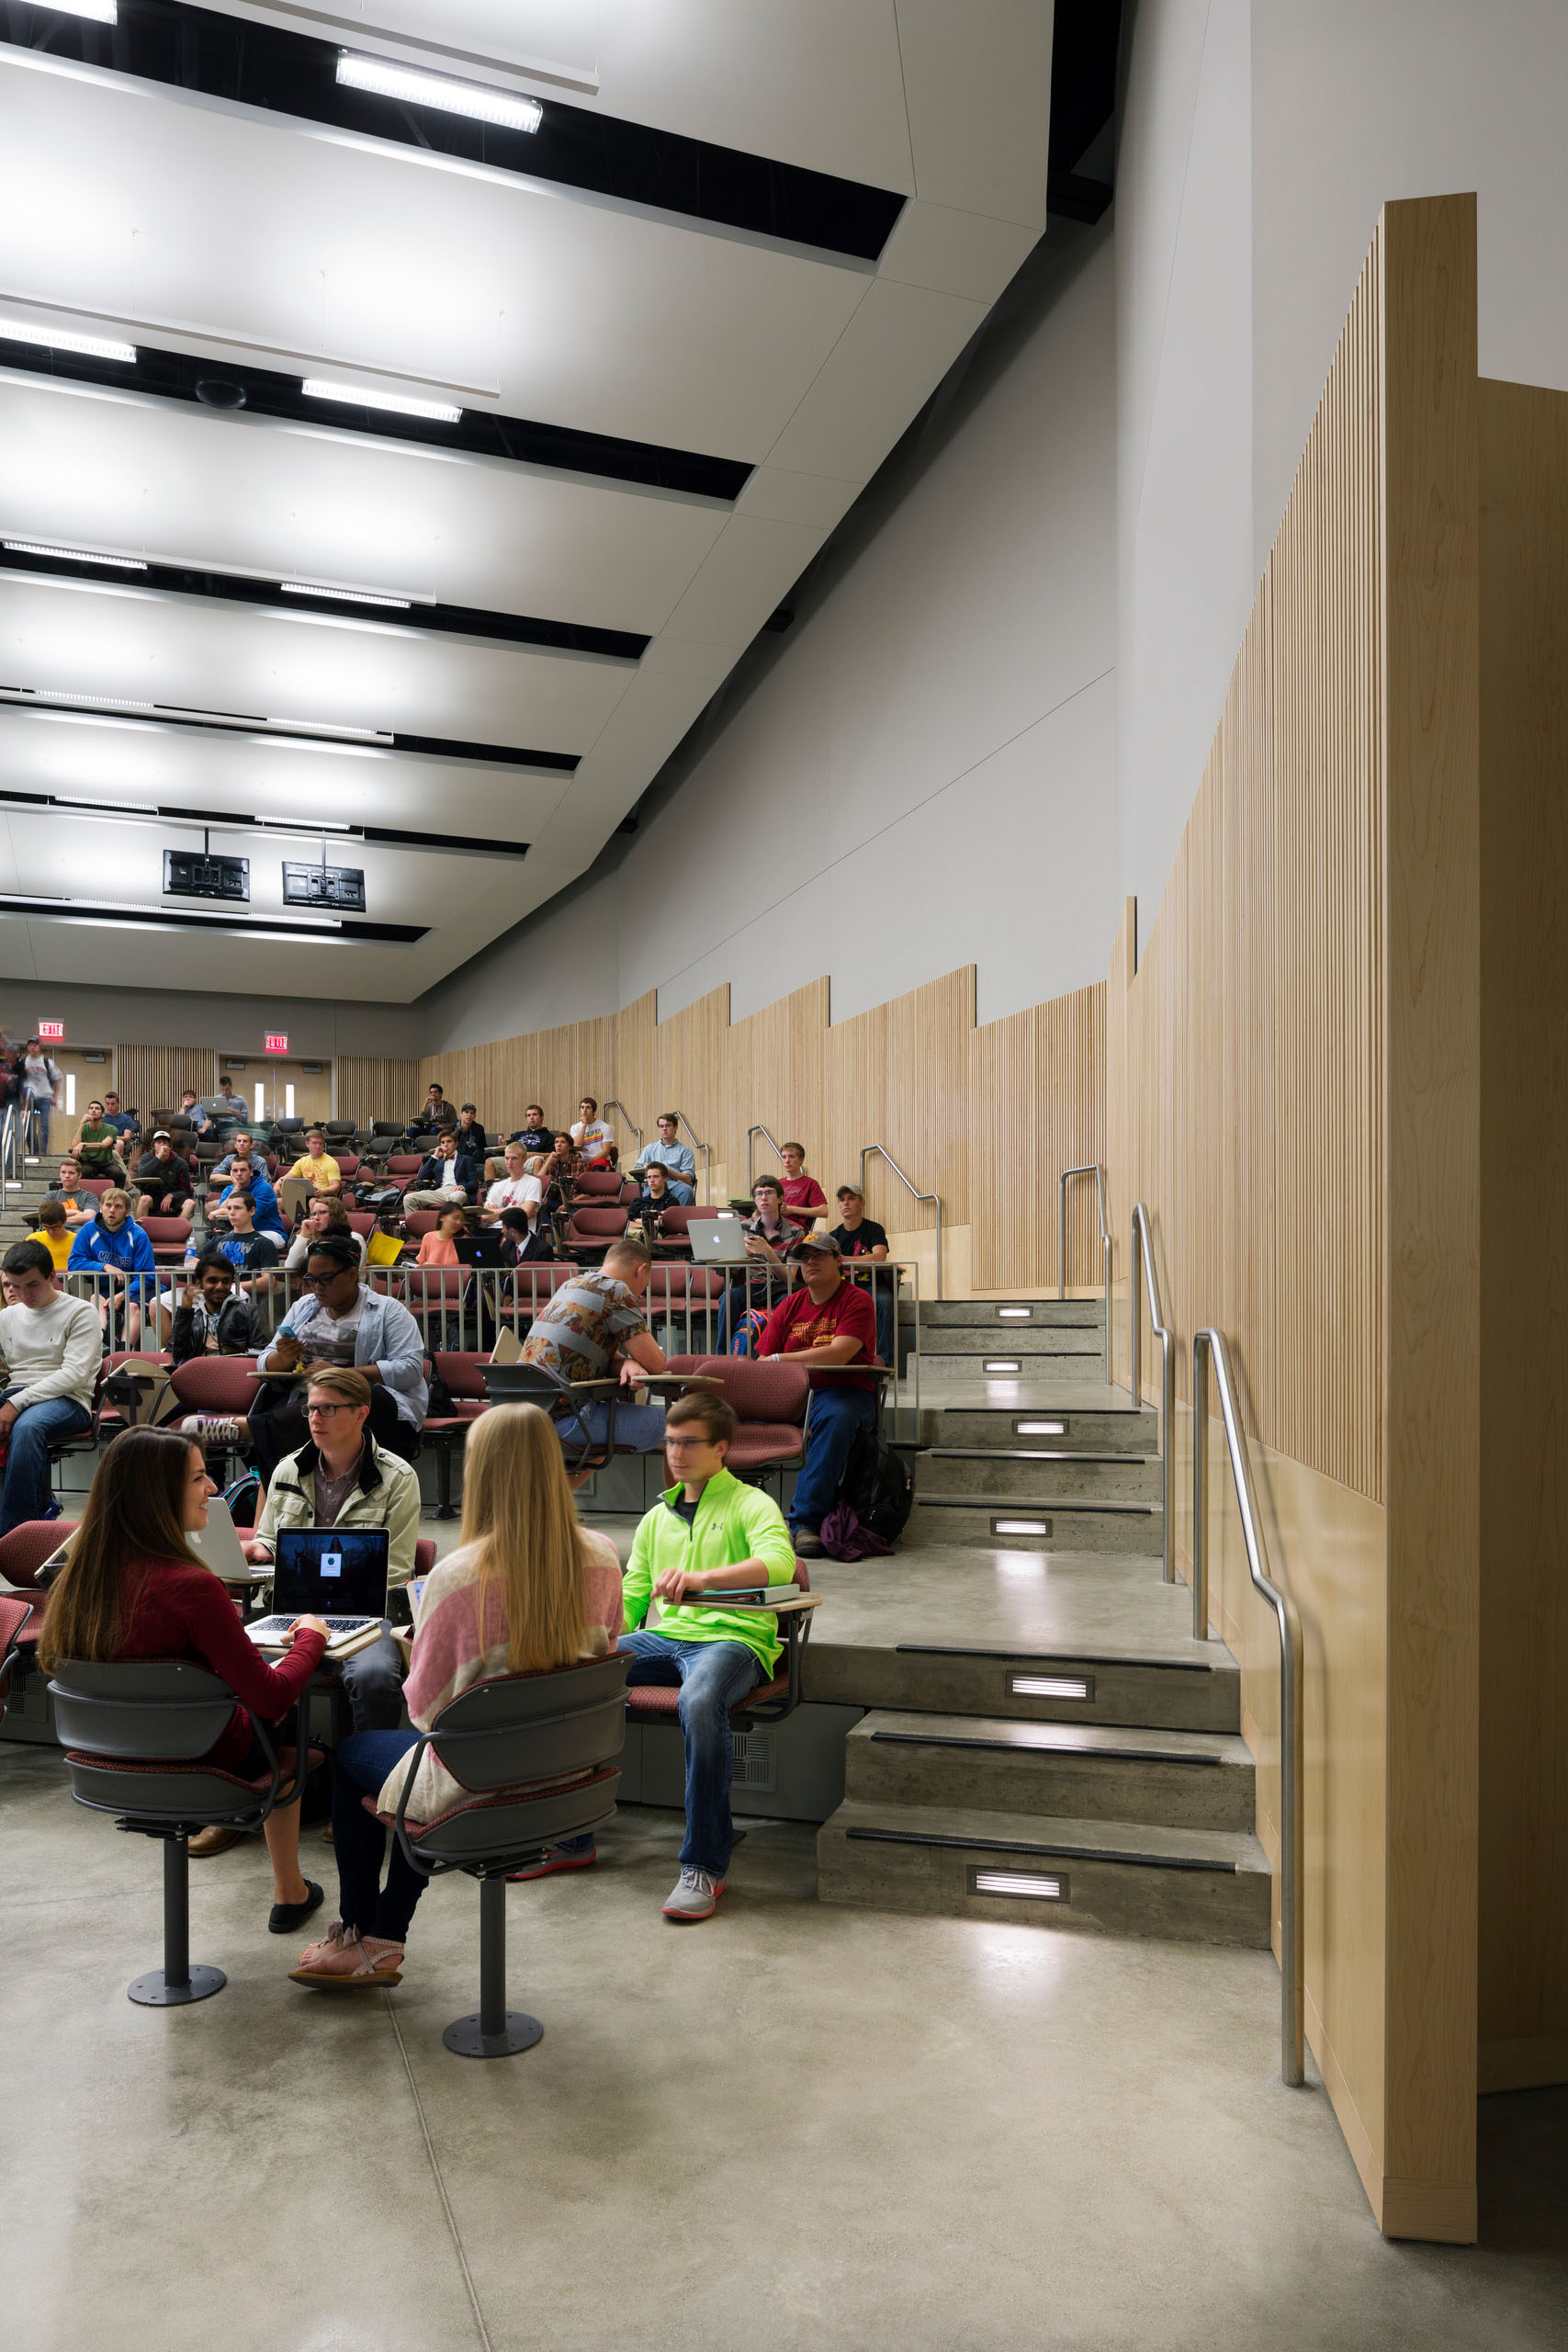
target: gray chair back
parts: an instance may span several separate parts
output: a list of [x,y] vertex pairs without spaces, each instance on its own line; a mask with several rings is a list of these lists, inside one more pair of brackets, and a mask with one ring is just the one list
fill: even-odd
[[[626,1738],[625,1690],[630,1658],[615,1654],[547,1674],[506,1677],[475,1686],[447,1704],[432,1726],[429,1743],[445,1767],[476,1800],[404,1843],[415,1867],[472,1868],[540,1852],[561,1840],[596,1828],[612,1816],[620,1777],[617,1764]],[[586,1776],[566,1787],[528,1788],[574,1772]]]
[[124,1760],[186,1760],[205,1757],[221,1736],[237,1704],[230,1686],[209,1668],[189,1661],[58,1661],[50,1686],[61,1745],[107,1758]]

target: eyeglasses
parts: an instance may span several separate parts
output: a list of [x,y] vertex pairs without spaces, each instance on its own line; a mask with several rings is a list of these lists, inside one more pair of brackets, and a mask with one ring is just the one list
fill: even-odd
[[335,1403],[325,1404],[312,1401],[307,1404],[306,1419],[329,1419],[340,1413],[356,1409],[344,1403]]
[[300,1278],[304,1286],[315,1288],[327,1288],[339,1280],[342,1275],[354,1272],[352,1268],[343,1267],[327,1273],[306,1273]]

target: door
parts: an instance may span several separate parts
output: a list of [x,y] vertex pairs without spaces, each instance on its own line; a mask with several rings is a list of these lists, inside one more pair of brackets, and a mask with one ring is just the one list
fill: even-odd
[[[287,1057],[247,1057],[245,1069],[234,1073],[234,1082],[250,1101],[254,1114],[269,1121],[293,1114],[308,1122],[324,1122],[331,1114],[332,1091],[332,1062],[314,1063],[308,1069],[302,1060]],[[256,1102],[257,1087],[265,1090],[259,1111]]]

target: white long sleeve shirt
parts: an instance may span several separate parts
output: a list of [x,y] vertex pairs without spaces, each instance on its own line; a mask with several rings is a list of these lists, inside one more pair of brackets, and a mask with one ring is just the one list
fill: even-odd
[[6,1369],[9,1401],[21,1409],[51,1398],[68,1398],[90,1411],[102,1354],[102,1334],[96,1312],[90,1301],[60,1294],[39,1311],[17,1304],[0,1310],[0,1352]]

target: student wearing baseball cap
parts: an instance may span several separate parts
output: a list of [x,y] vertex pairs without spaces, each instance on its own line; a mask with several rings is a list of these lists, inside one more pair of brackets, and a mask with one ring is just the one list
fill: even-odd
[[845,1366],[843,1376],[814,1389],[805,1455],[791,1504],[790,1527],[795,1553],[802,1557],[820,1556],[819,1527],[834,1501],[855,1434],[875,1421],[875,1379],[849,1368],[877,1362],[874,1310],[869,1296],[843,1275],[840,1244],[832,1233],[817,1231],[803,1236],[794,1250],[804,1281],[773,1309],[761,1331],[756,1352],[759,1360],[801,1359],[810,1366]]

